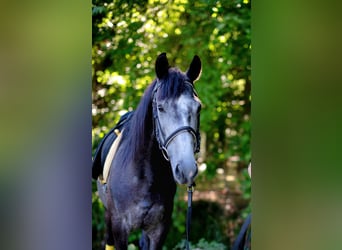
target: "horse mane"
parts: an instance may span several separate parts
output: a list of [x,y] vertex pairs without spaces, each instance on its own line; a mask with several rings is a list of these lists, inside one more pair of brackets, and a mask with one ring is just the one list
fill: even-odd
[[[149,148],[151,142],[151,138],[154,138],[153,131],[152,103],[153,93],[158,80],[156,78],[145,91],[128,125],[124,131],[123,135],[127,140],[128,146],[123,148],[123,166],[130,160],[138,160],[144,158]],[[176,99],[183,93],[193,94],[194,92],[193,86],[184,82],[189,80],[187,76],[177,68],[169,68],[169,72],[167,76],[159,80],[161,84],[158,91],[158,98],[163,99]]]

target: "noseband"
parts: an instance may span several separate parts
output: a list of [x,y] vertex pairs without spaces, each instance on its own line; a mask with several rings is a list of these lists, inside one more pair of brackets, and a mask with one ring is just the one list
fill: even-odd
[[[177,129],[172,133],[165,139],[163,137],[162,133],[158,133],[162,131],[162,130],[158,115],[157,108],[157,102],[156,93],[161,85],[161,84],[158,80],[152,94],[153,102],[152,100],[153,110],[153,116],[154,132],[160,148],[164,157],[168,162],[169,160],[167,147],[179,134],[184,133],[190,133],[192,136],[194,140],[194,153],[198,153],[200,149],[200,144],[199,121],[199,116],[198,118],[197,127],[197,131],[193,128],[190,126],[183,126]],[[185,83],[190,85],[192,88],[195,95],[197,96],[197,95],[193,87],[193,83],[190,82],[186,80]]]

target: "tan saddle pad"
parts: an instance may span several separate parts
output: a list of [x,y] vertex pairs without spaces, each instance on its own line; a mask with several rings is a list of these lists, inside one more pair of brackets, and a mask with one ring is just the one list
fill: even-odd
[[104,184],[107,183],[108,175],[109,177],[110,167],[112,162],[115,156],[119,144],[121,140],[122,134],[123,131],[116,131],[114,132],[118,135],[111,146],[109,151],[106,157],[103,169],[103,174],[99,176],[99,179],[103,185]]

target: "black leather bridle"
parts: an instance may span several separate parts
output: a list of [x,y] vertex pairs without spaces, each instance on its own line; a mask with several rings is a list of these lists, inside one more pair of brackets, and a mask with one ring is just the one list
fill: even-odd
[[[157,82],[154,88],[152,95],[153,117],[153,124],[155,136],[157,141],[158,141],[159,147],[164,157],[169,162],[169,158],[167,148],[168,146],[179,134],[187,132],[191,134],[194,140],[194,153],[198,153],[200,150],[200,139],[199,124],[200,118],[198,113],[198,119],[197,126],[196,130],[190,126],[182,126],[173,132],[165,139],[162,134],[162,130],[158,115],[157,104],[157,99],[156,94],[162,83],[157,80]],[[197,96],[193,86],[193,83],[187,80],[186,79],[185,83],[190,85],[192,88],[194,95]]]

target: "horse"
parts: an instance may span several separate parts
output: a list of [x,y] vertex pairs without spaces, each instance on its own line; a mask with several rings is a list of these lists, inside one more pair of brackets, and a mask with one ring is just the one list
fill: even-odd
[[142,235],[139,241],[140,249],[147,250],[154,250],[161,249],[164,243],[172,221],[173,204],[177,184],[192,185],[198,172],[195,154],[199,151],[200,143],[199,123],[201,103],[193,84],[200,76],[202,67],[200,58],[195,54],[187,71],[182,73],[178,68],[170,66],[165,53],[160,53],[155,62],[155,69],[156,77],[145,91],[136,109],[125,122],[120,141],[110,167],[107,183],[97,182],[99,195],[105,207],[106,239],[106,249],[127,250],[128,246],[128,237],[131,231],[138,229],[142,229]]

